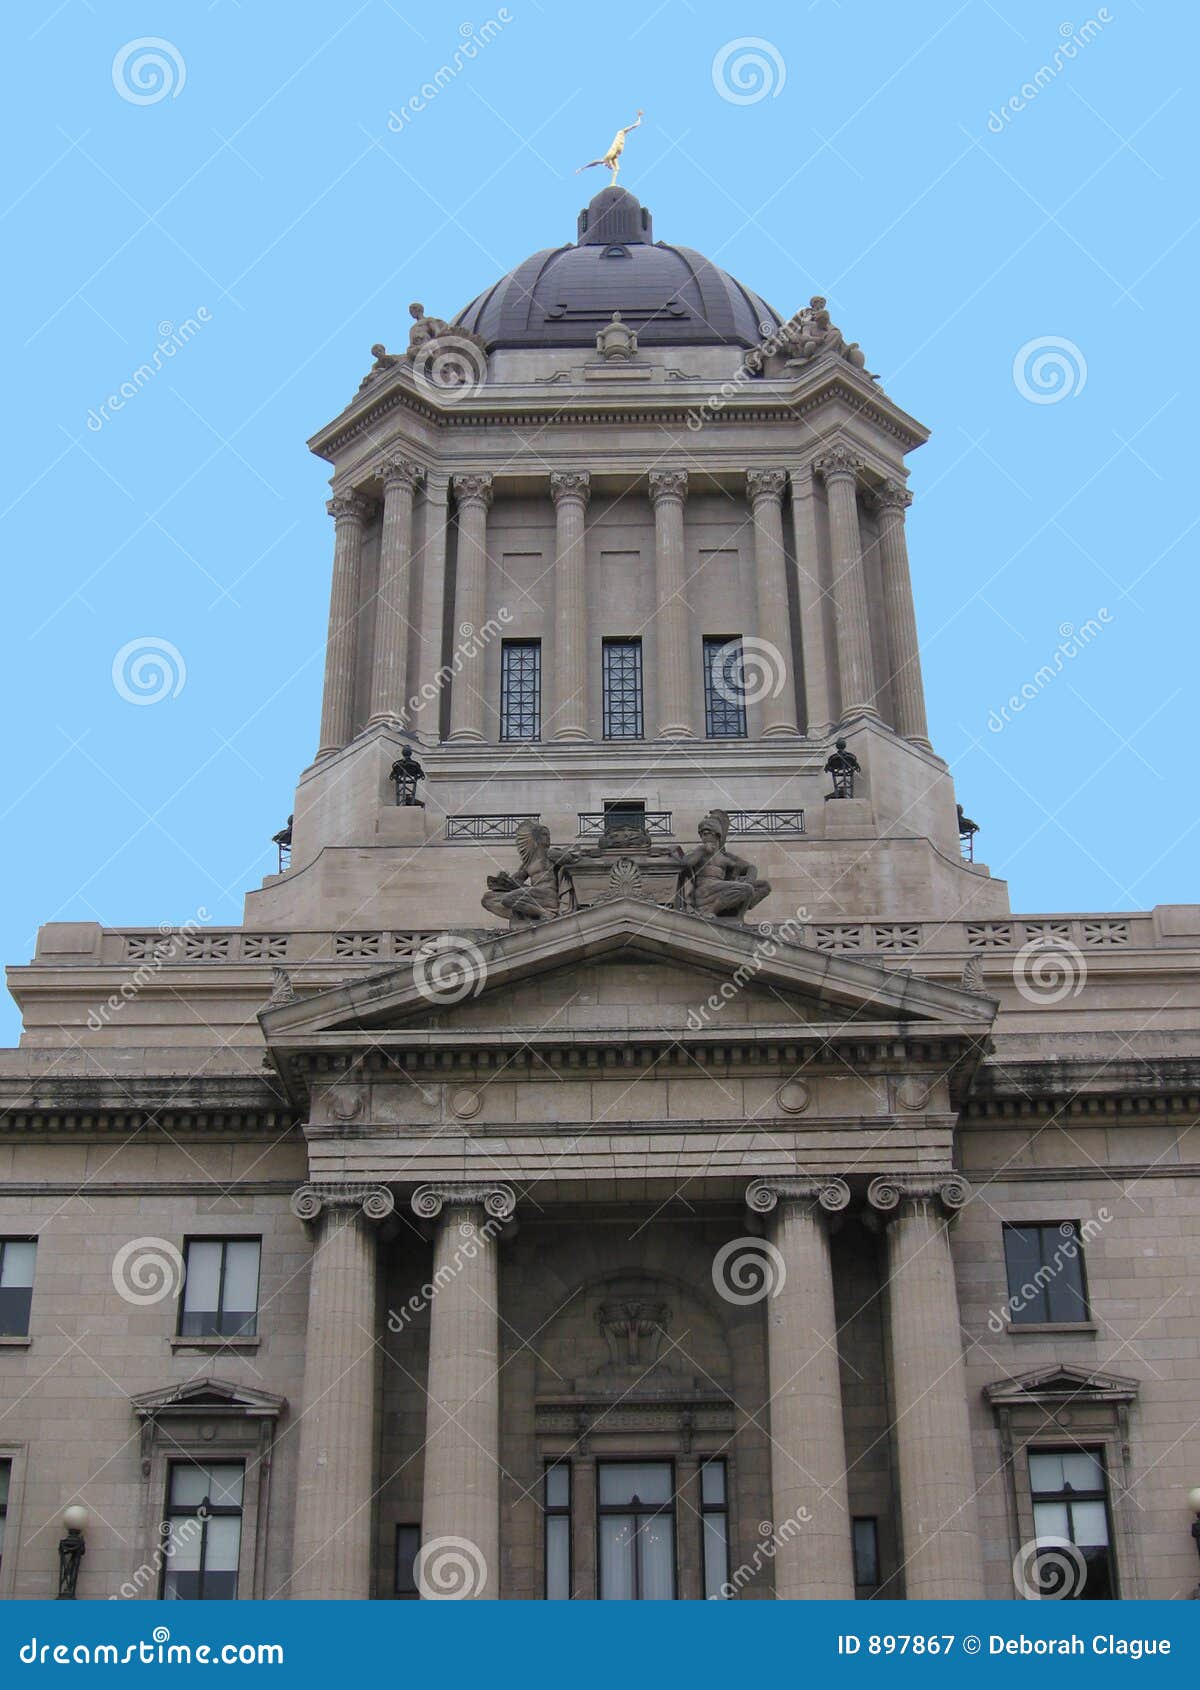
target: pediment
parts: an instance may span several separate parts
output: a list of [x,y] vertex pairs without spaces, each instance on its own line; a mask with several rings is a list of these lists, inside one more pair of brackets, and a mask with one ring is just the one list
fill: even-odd
[[[626,969],[628,991],[608,993],[612,1001],[638,1008],[643,1029],[655,1022],[655,969],[662,986],[681,977],[694,981],[695,1008],[717,995],[723,1005],[736,1000],[738,1013],[714,1017],[710,1034],[744,1032],[748,1026],[852,1028],[864,1035],[919,1029],[985,1041],[996,1012],[996,1001],[879,962],[830,954],[783,941],[754,928],[620,898],[526,928],[441,936],[429,949],[390,968],[263,1011],[260,1020],[269,1047],[294,1050],[313,1040],[407,1028],[437,1028],[442,1034],[518,1027],[513,1005],[541,988],[540,1026],[554,1019],[555,997],[570,999],[572,981],[585,972]],[[663,1002],[663,1027],[687,1012],[678,992],[673,1003]],[[595,1027],[618,1026],[620,1018],[598,1012]]]
[[992,1407],[1012,1407],[1022,1404],[1060,1404],[1069,1400],[1075,1402],[1128,1402],[1137,1397],[1140,1383],[1135,1379],[1068,1364],[1054,1363],[1027,1373],[995,1381],[984,1388],[984,1394]]
[[288,1405],[284,1397],[216,1378],[200,1378],[138,1395],[131,1399],[134,1411],[141,1419],[158,1419],[171,1416],[218,1415],[243,1415],[251,1418],[276,1419]]

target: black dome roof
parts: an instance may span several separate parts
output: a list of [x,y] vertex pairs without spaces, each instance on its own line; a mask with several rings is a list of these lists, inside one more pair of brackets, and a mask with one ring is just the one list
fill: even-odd
[[535,253],[461,311],[454,325],[478,333],[490,347],[593,347],[597,331],[617,313],[638,335],[641,345],[715,345],[756,346],[781,320],[763,300],[695,250],[653,241],[651,215],[628,190],[611,185],[596,195],[579,217],[577,243]]

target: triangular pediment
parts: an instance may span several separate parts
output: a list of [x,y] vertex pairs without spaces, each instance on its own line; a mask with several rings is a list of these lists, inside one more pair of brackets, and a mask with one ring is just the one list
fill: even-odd
[[1139,1382],[1135,1379],[1056,1362],[1030,1372],[996,1381],[984,1388],[984,1394],[993,1407],[1010,1407],[1023,1403],[1060,1402],[1066,1399],[1105,1402],[1131,1401],[1138,1394]]
[[[572,975],[607,967],[628,970],[624,1002],[640,1007],[642,1026],[653,1020],[654,991],[647,972],[657,969],[694,980],[697,1003],[736,991],[740,1007],[715,1028],[745,1025],[752,1010],[754,1025],[854,1028],[864,1033],[915,1028],[984,1040],[996,1014],[996,1001],[875,961],[835,955],[787,942],[751,926],[712,920],[630,899],[619,899],[552,920],[516,929],[442,935],[421,952],[392,967],[265,1010],[260,1018],[269,1047],[291,1047],[333,1035],[435,1026],[442,1031],[514,1026],[513,1003],[533,983],[559,980],[568,996]],[[613,1017],[597,1013],[595,1026],[613,1025]],[[537,1018],[548,1021],[552,1003]]]
[[175,1415],[238,1414],[259,1418],[277,1418],[288,1405],[284,1397],[217,1378],[200,1378],[137,1395],[131,1399],[135,1413],[142,1419]]

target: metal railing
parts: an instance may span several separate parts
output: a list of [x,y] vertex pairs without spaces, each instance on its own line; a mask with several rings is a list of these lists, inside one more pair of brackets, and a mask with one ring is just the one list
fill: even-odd
[[636,829],[640,826],[649,837],[670,837],[673,832],[671,812],[643,812],[631,811],[618,811],[578,813],[579,838],[601,838],[608,828]]
[[800,809],[783,810],[746,810],[729,812],[730,822],[730,833],[742,836],[797,837],[804,834],[804,811]]
[[520,823],[528,821],[537,822],[540,818],[540,813],[511,813],[450,816],[446,818],[445,837],[449,840],[510,840],[514,838]]

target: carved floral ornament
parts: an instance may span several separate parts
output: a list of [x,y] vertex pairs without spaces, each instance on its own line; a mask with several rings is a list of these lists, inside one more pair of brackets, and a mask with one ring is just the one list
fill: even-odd
[[479,472],[456,475],[452,478],[453,489],[460,509],[468,505],[475,504],[482,505],[485,509],[491,504],[493,495],[493,478],[491,472]]
[[649,476],[650,498],[653,505],[668,500],[685,500],[688,488],[688,475],[686,470],[664,470],[651,472]]
[[842,442],[832,446],[814,460],[814,469],[827,483],[840,478],[857,482],[866,469],[865,460]]
[[394,455],[385,459],[379,468],[385,489],[394,486],[403,486],[412,490],[416,488],[424,478],[426,473],[424,467],[417,462],[402,455]]
[[784,468],[750,469],[746,476],[748,497],[752,506],[757,505],[760,501],[777,503],[781,501],[787,482],[787,472]]
[[551,473],[550,480],[552,498],[556,506],[564,501],[576,500],[582,504],[586,504],[590,494],[590,473],[585,471],[562,471]]
[[339,526],[344,520],[360,525],[366,521],[371,509],[371,503],[363,494],[353,491],[336,494],[327,501],[326,510]]

